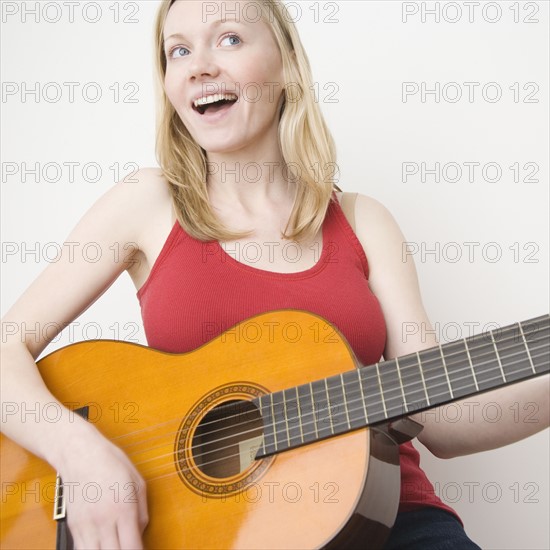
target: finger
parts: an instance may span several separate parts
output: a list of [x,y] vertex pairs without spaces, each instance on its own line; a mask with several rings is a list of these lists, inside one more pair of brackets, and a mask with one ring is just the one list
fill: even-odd
[[118,548],[125,550],[143,550],[143,543],[141,535],[141,530],[136,521],[126,521],[123,523],[118,525],[118,538],[120,546]]
[[105,523],[98,527],[93,525],[86,525],[84,529],[76,530],[76,532],[72,532],[75,550],[120,550],[121,546],[118,537],[118,532],[115,523]]
[[107,528],[101,529],[99,533],[100,541],[100,550],[119,550],[124,547],[122,547],[119,541],[118,531],[115,525],[111,525]]
[[143,533],[149,521],[146,487],[144,483],[140,488],[138,494],[138,507],[139,525]]
[[71,531],[72,537],[73,537],[74,547],[75,550],[100,550],[100,544],[96,534],[92,532],[93,533],[81,533],[78,531],[75,532]]

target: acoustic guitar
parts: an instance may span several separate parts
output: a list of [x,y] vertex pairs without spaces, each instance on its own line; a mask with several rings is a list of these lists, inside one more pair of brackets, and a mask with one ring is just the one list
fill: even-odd
[[[375,548],[382,546],[396,517],[400,488],[398,444],[417,435],[419,425],[407,419],[409,414],[549,372],[549,314],[362,368],[343,336],[322,317],[298,310],[279,310],[249,318],[192,352],[180,354],[163,353],[138,344],[106,340],[94,340],[71,344],[48,355],[37,363],[45,383],[61,402],[88,419],[106,436],[125,451],[146,480],[150,522],[143,536],[146,549]],[[73,548],[66,518],[75,490],[94,503],[104,499],[135,499],[135,487],[113,485],[105,495],[93,482],[81,487],[63,483],[49,465],[2,436],[1,443],[1,548]],[[59,409],[55,403],[37,412],[29,403],[28,419],[55,422]],[[22,414],[15,404],[4,414]]]

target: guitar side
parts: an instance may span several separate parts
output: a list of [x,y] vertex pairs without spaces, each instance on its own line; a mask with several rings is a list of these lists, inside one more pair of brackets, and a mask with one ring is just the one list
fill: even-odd
[[[336,333],[330,342],[318,342],[309,326],[320,318],[304,311],[282,310],[250,318],[195,351],[183,354],[162,353],[140,345],[110,341],[93,341],[74,344],[51,354],[37,363],[46,384],[61,402],[72,404],[71,409],[89,405],[89,420],[107,437],[124,449],[146,480],[150,521],[144,535],[145,548],[292,548],[381,546],[395,518],[399,495],[399,471],[398,448],[383,432],[362,429],[252,462],[241,470],[230,464],[226,472],[213,470],[190,449],[201,441],[200,427],[208,411],[231,404],[239,406],[260,395],[293,387],[356,368],[349,345]],[[55,548],[55,524],[53,517],[55,474],[48,465],[2,436],[2,501],[1,548]],[[98,498],[133,498],[132,491],[120,487]],[[241,440],[230,453],[237,462],[251,449]],[[245,324],[252,323],[261,330],[253,338],[245,337]],[[277,326],[294,329],[292,339],[276,332]],[[86,489],[91,500],[99,497],[93,486]]]

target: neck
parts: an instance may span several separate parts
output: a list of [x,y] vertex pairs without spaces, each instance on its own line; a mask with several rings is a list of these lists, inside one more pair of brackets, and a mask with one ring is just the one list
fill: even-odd
[[280,203],[294,198],[295,185],[292,183],[293,175],[287,171],[279,145],[275,128],[266,138],[237,150],[218,152],[207,151],[207,185],[210,198],[212,203],[216,203],[234,208],[239,205],[247,206],[264,203]]
[[264,429],[264,438],[256,459],[357,429],[384,423],[450,402],[547,373],[549,369],[550,341],[549,314],[478,335],[347,372],[308,384],[262,396],[253,401],[261,412]]

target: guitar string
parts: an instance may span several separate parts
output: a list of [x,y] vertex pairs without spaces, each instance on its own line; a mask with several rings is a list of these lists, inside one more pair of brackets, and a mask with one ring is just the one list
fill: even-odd
[[[240,453],[236,453],[219,459],[204,463],[199,466],[195,468],[187,468],[179,470],[182,474],[183,473],[190,471],[194,469],[199,469],[203,468],[208,465],[211,465],[218,462],[224,462],[231,458],[235,458],[240,456]],[[148,478],[148,481],[152,481],[173,475],[177,475],[178,471],[174,470],[174,471],[168,473],[153,477]],[[148,472],[150,474],[154,471],[163,468],[167,466],[173,468],[174,464],[171,460],[169,463],[162,464],[154,468]],[[173,452],[159,457],[154,458],[163,458],[168,456],[173,457]],[[155,459],[149,459],[149,460],[138,463],[136,465],[140,465]],[[304,434],[305,435],[312,435],[316,432],[312,431]],[[358,431],[359,429],[355,430],[349,430],[348,434],[352,431]],[[227,447],[229,448],[234,446],[234,445]],[[221,480],[224,478],[216,478]],[[328,438],[332,437],[329,434]]]
[[[360,404],[359,408],[351,409],[347,411],[352,413],[361,409],[363,405],[363,400],[362,396],[357,399],[349,399],[352,395],[361,393],[359,388],[354,388],[354,391],[349,392],[347,401],[348,405],[356,403]],[[402,401],[399,388],[392,388],[392,390],[385,391],[386,398],[384,399],[384,403],[388,404],[393,400],[399,399],[402,404]],[[141,445],[149,441],[156,439],[162,439],[167,436],[171,436],[177,433],[177,431],[172,431],[167,434],[161,434],[147,440],[143,440],[130,444],[123,448],[128,449],[133,446],[137,445]],[[242,411],[240,414],[222,418],[200,424],[202,428],[207,425],[212,425],[233,418],[237,418],[243,415]],[[443,375],[432,378],[434,379],[439,378],[445,378],[445,380],[440,383],[431,385],[432,390],[442,386],[448,387],[447,382],[447,377]],[[374,397],[377,397],[376,405],[381,405],[382,403],[380,392],[375,393],[377,394],[367,394],[364,399],[365,401]],[[255,421],[255,419],[233,424],[232,429],[249,424]],[[227,430],[227,427],[223,427],[216,430],[210,430],[203,435],[210,435],[217,432]],[[468,376],[458,377],[455,378],[455,383],[466,378],[470,379],[471,375],[469,369],[460,369],[468,371]],[[445,395],[450,395],[448,391],[434,395],[432,395],[432,399]],[[227,437],[211,441],[210,444],[213,444],[228,437]],[[164,444],[159,447],[153,447],[148,450],[152,450],[164,447]],[[455,391],[459,391],[468,386],[464,386],[460,388],[455,388]],[[156,426],[173,423],[173,421],[169,421],[166,423],[160,424]],[[521,371],[516,371],[512,373],[508,373],[509,377],[512,374],[516,374]],[[501,377],[494,377],[487,381],[496,380]],[[250,401],[243,401],[242,404],[250,404]],[[299,417],[290,417],[291,422]],[[397,393],[396,395],[391,396],[390,393]],[[534,351],[540,348],[533,348]],[[251,411],[243,414],[250,414]],[[223,407],[219,407],[218,411]],[[414,393],[420,390],[415,390]],[[510,354],[508,358],[512,357]],[[416,383],[417,386],[420,383]],[[143,451],[137,451],[140,453]],[[133,456],[131,453],[129,456]],[[410,389],[411,385],[408,386]]]
[[[171,432],[167,434],[161,434],[148,440],[144,440],[128,445],[123,448],[128,449],[132,446],[146,443],[151,440],[158,439],[176,434],[178,432]],[[397,399],[402,403],[402,399],[399,391],[394,388],[393,393],[397,392],[399,395],[389,396],[389,392],[386,392],[388,398],[383,401],[391,408],[388,403]],[[354,412],[360,410],[363,405],[363,398],[348,400],[348,404],[360,403],[360,408],[351,409],[347,412]],[[380,392],[375,393],[377,394],[370,394],[365,397],[365,400],[378,396],[376,405],[381,405]],[[247,420],[249,421],[234,424],[231,428],[236,428],[254,422],[254,420]],[[432,395],[432,399],[442,396],[450,395],[447,389],[446,391],[438,394]],[[220,431],[226,430],[228,428],[221,428],[217,430],[211,430],[203,435],[211,434]],[[433,390],[434,389],[439,386],[443,386],[447,387],[446,379],[443,383],[432,385]],[[210,424],[214,424],[218,422],[226,420],[231,417],[227,417],[222,419],[218,419],[209,423]],[[489,382],[501,378],[500,376],[488,379],[484,382]],[[470,376],[456,378],[455,381],[464,380]],[[511,375],[520,373],[522,371],[515,371],[507,374]],[[469,386],[463,386],[454,390],[459,391]],[[291,417],[290,420],[293,421],[299,419],[299,417]],[[221,440],[214,440],[209,443],[213,444]],[[231,418],[237,418],[243,414],[239,415],[235,415]],[[153,451],[155,447],[148,449]],[[314,413],[305,413],[309,415]],[[202,426],[206,425],[208,423],[204,423]],[[355,393],[359,393],[358,389]],[[539,357],[537,354],[535,358]],[[227,438],[221,438],[222,440]],[[143,451],[137,451],[140,453]],[[129,456],[133,456],[131,453]],[[250,403],[249,401],[245,403]]]
[[[167,422],[158,424],[151,428],[145,428],[142,430],[138,430],[117,436],[112,440],[117,440],[134,435],[145,430],[155,429],[159,426],[175,423],[176,422],[181,423],[181,418],[165,421]],[[428,379],[434,389],[440,386],[447,386],[447,376],[444,374],[439,374]],[[242,412],[231,416],[227,416],[223,418],[201,423],[201,426],[204,427],[222,421],[242,416]],[[466,367],[455,370],[454,374],[465,372],[467,372],[467,376],[458,377],[454,376],[455,382],[462,380],[466,378],[471,378],[471,371],[470,367]],[[250,403],[250,401],[232,401],[230,404],[217,407],[215,411],[221,412],[226,408],[235,408],[236,403]],[[421,381],[417,380],[412,383],[403,384],[409,389],[411,389],[415,385],[422,387]],[[381,395],[378,390],[377,392],[365,395],[365,400],[371,399]],[[385,395],[388,395],[392,392],[400,392],[400,388],[396,387],[384,391]],[[417,368],[417,365],[403,367],[403,369]],[[518,355],[518,353],[506,356],[507,360],[514,355]],[[479,366],[489,363],[487,362],[480,362]],[[503,351],[512,349],[511,345]],[[414,393],[420,390],[415,390],[407,393]],[[495,360],[491,358],[489,362],[493,362]],[[380,397],[377,401],[381,404]],[[438,383],[434,384],[432,383],[437,381]],[[433,400],[436,396],[432,396]],[[354,371],[346,371],[350,372]]]
[[[483,348],[487,348],[488,353],[482,354],[476,357],[476,362],[479,368],[494,361],[494,350],[492,342],[470,350],[471,354],[475,353]],[[404,378],[413,376],[415,375],[405,371],[406,368],[408,372],[412,369],[422,368],[422,363],[415,365],[407,365],[403,367],[398,367],[402,375],[403,387],[409,389],[415,385],[422,387],[422,381],[417,379],[413,383],[408,382],[405,384]],[[116,436],[112,441],[132,436],[135,434],[143,431],[155,429],[160,426],[175,423],[181,423],[181,418],[175,418],[148,428],[137,430]],[[439,379],[445,379],[441,383],[433,385],[434,388],[441,385],[447,385],[448,376],[444,372],[428,379],[431,383]],[[219,414],[227,409],[234,408],[237,403],[244,403],[241,401],[233,401],[230,403],[216,407],[216,412]],[[467,377],[471,377],[471,366],[466,367],[453,370],[454,375],[467,371],[469,373]],[[460,351],[447,355],[442,356],[448,361],[459,355],[464,355],[466,351]],[[220,419],[210,421],[201,423],[203,427],[208,425],[218,423]],[[516,347],[514,345],[501,349],[500,355],[502,355],[507,351]],[[489,355],[489,361],[482,362],[478,362],[478,358]],[[227,420],[231,418],[236,418],[243,413],[239,413],[231,416],[225,416],[222,420]],[[509,342],[518,336],[512,336],[501,341],[502,343]],[[385,390],[385,392],[400,391],[398,387]],[[377,394],[365,395],[365,400],[375,397]],[[424,362],[427,364],[431,361],[438,362],[438,357]],[[453,377],[457,382],[465,377]],[[384,362],[380,362],[379,367],[384,368]],[[508,359],[516,353],[502,358]],[[413,390],[413,393],[419,390]]]
[[[241,456],[237,453],[228,456],[201,464],[201,468],[218,462],[223,462],[231,458]],[[174,452],[172,452],[139,462],[136,463],[137,466],[169,456],[173,458]],[[241,436],[251,432],[256,432],[261,431],[261,427],[256,427],[251,430],[245,430],[247,431],[232,434],[228,437],[233,437],[233,438]],[[219,448],[218,449],[197,455],[195,457],[204,456],[213,452],[216,452],[236,446],[234,444]],[[302,428],[311,425],[314,427],[319,423],[313,417],[313,419],[302,423]],[[304,437],[315,434],[315,431],[310,431],[308,432],[304,432]],[[226,437],[207,443],[210,445],[228,438]],[[246,422],[246,423],[237,424],[232,428],[250,423],[250,421]],[[190,448],[185,448],[180,450],[192,450],[195,446],[192,445]],[[313,411],[303,416],[314,416]],[[520,370],[509,373],[512,374],[516,374],[521,372]],[[534,356],[537,358],[548,355],[546,354]],[[498,379],[495,377],[487,380],[487,382]],[[300,417],[294,417],[290,420],[300,419]],[[156,468],[157,470],[165,465],[161,465]],[[447,395],[448,391],[444,393],[439,395]],[[181,471],[184,472],[188,470],[186,469]],[[355,411],[360,409],[351,409]],[[151,449],[147,449],[147,451],[151,451]],[[158,478],[150,478],[152,480]],[[464,386],[462,389],[468,386]],[[168,466],[171,466],[169,462]]]
[[[217,462],[221,462],[227,460],[228,458],[240,456],[238,455],[240,454],[230,455],[230,456],[203,464],[201,466],[205,466]],[[150,478],[151,482],[153,480],[162,478],[171,475],[177,474],[177,471],[173,471],[173,472],[156,477]],[[140,465],[151,461],[159,458],[163,458],[162,454],[160,457],[156,457],[152,459],[135,464]],[[172,462],[167,464],[161,465],[155,468],[155,470],[159,470],[161,468],[165,466],[173,466]],[[173,456],[173,453],[170,453],[163,456]],[[313,432],[307,432],[306,435],[313,434]],[[187,471],[185,468],[183,472]],[[520,371],[515,371],[518,372]]]

